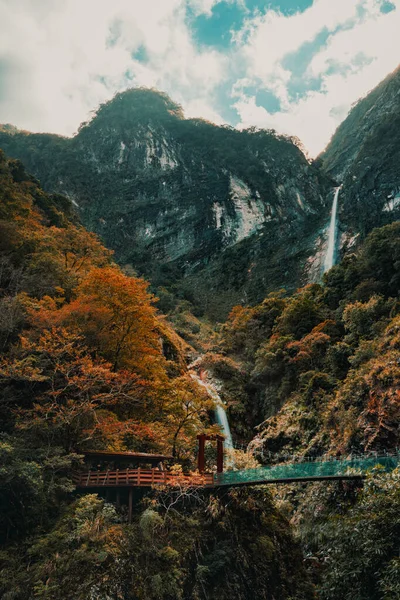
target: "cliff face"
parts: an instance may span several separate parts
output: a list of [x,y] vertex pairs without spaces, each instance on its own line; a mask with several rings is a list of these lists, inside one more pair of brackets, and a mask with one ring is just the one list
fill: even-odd
[[[228,127],[218,127],[202,120],[185,120],[179,107],[163,94],[148,90],[132,90],[118,95],[110,102],[102,106],[90,122],[82,125],[74,138],[20,132],[11,127],[3,127],[0,133],[0,145],[9,155],[22,159],[46,189],[64,194],[71,198],[85,226],[101,235],[106,244],[115,250],[117,259],[151,278],[155,286],[165,286],[195,302],[198,298],[216,317],[219,310],[227,311],[234,302],[259,300],[270,289],[283,286],[292,289],[308,278],[303,268],[314,251],[315,240],[327,219],[330,200],[325,197],[329,186],[317,168],[310,164],[294,141],[270,131],[249,130],[240,132]],[[220,309],[213,305],[218,294]]]
[[398,68],[364,98],[356,104],[345,121],[339,127],[325,151],[321,156],[323,167],[327,173],[343,185],[341,196],[341,219],[344,229],[353,233],[367,234],[372,228],[383,225],[400,218],[400,68]]

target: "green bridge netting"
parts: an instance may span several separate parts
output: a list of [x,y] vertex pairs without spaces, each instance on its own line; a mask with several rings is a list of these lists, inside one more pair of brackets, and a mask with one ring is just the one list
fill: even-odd
[[306,462],[302,462],[261,467],[253,469],[234,471],[228,471],[215,475],[214,480],[214,485],[227,485],[258,483],[263,483],[284,482],[285,480],[318,479],[326,477],[351,476],[363,475],[369,470],[381,464],[385,471],[390,471],[396,468],[400,463],[400,455],[394,456],[355,458],[347,460],[339,460]]

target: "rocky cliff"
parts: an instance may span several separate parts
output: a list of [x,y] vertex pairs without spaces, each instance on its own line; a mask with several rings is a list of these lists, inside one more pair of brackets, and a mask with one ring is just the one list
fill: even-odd
[[344,122],[339,127],[327,148],[321,156],[323,167],[327,173],[344,186],[341,192],[341,220],[343,229],[363,236],[373,228],[383,225],[400,218],[400,66],[365,97],[355,105]]
[[[234,303],[260,300],[268,290],[278,287],[292,289],[306,281],[309,275],[304,269],[326,224],[330,208],[329,181],[305,158],[296,140],[279,135],[272,131],[247,130],[240,132],[229,127],[218,127],[203,120],[185,119],[181,109],[164,94],[150,90],[136,89],[116,95],[113,100],[101,106],[90,122],[82,124],[76,136],[69,138],[46,134],[32,134],[4,125],[0,132],[0,145],[9,155],[22,159],[47,190],[62,193],[71,199],[84,224],[102,237],[108,247],[113,248],[120,263],[132,265],[138,272],[150,278],[156,288],[162,286],[200,306],[215,318],[227,311]],[[313,267],[314,278],[319,276],[319,260]]]

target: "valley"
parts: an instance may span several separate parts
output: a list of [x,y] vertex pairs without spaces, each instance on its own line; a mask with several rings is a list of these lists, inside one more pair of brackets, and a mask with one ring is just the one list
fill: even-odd
[[[0,503],[0,592],[6,600],[58,599],[141,600],[396,600],[399,596],[400,474],[397,465],[400,442],[400,240],[397,123],[399,116],[400,80],[398,69],[352,108],[321,157],[309,161],[297,139],[253,127],[240,131],[199,119],[186,119],[180,106],[162,92],[141,88],[122,92],[101,106],[73,138],[22,131],[10,125],[0,126]],[[163,458],[168,464],[168,485],[140,486],[140,468],[134,471],[139,490],[131,491],[129,510],[103,490],[85,489],[102,467],[86,472],[83,458],[92,452]],[[214,440],[222,434],[225,444],[224,473],[215,473],[215,447],[207,441],[204,456],[206,474],[222,486],[189,485],[190,477],[200,483],[196,460],[199,434]],[[264,483],[268,473],[287,474],[285,485],[246,485]],[[293,482],[290,473],[303,474],[303,481]],[[256,477],[235,488],[241,477]]]

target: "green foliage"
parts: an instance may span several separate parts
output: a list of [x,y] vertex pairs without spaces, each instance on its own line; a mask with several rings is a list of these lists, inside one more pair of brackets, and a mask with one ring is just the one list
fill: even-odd
[[58,512],[60,504],[66,501],[68,495],[74,490],[70,476],[71,469],[79,464],[80,456],[73,454],[66,455],[62,449],[54,445],[50,448],[37,448],[33,456],[32,449],[22,444],[20,439],[2,434],[0,442],[0,541],[5,542],[22,537],[38,527],[46,527]]
[[398,296],[400,289],[400,222],[396,222],[374,230],[367,237],[356,255],[351,255],[343,260],[343,262],[332,269],[323,277],[326,285],[325,294],[326,299],[330,306],[335,307],[341,302],[346,302],[358,300],[366,303],[375,293],[386,298]]
[[276,332],[282,335],[291,335],[295,339],[300,339],[305,335],[311,332],[312,329],[322,321],[326,313],[323,309],[321,301],[321,288],[317,285],[309,285],[291,298],[277,321]]
[[30,569],[20,569],[14,582],[6,579],[13,574],[3,570],[3,590],[14,591],[14,598],[22,599],[29,598],[52,599],[72,597],[78,600],[84,600],[94,593],[105,594],[110,590],[110,574],[116,566],[118,558],[121,552],[122,530],[113,507],[104,503],[94,495],[87,495],[71,505],[52,531],[35,539],[34,543],[28,548],[25,560],[30,562]]
[[343,312],[343,319],[345,327],[355,339],[367,339],[376,336],[377,328],[382,317],[386,317],[390,311],[390,307],[386,301],[380,296],[373,295],[366,303],[358,302],[347,304]]
[[223,349],[228,352],[236,355],[239,354],[245,359],[252,361],[259,345],[267,338],[271,335],[276,320],[281,314],[287,302],[279,295],[274,295],[270,294],[261,304],[251,308],[245,308],[240,306],[234,307],[229,316],[221,331],[223,338]]
[[233,491],[217,496],[188,490],[164,491],[153,501],[146,500],[147,507],[139,507],[131,526],[121,526],[114,508],[94,495],[86,495],[69,506],[50,532],[30,540],[20,558],[20,567],[15,575],[16,546],[3,555],[3,567],[0,573],[0,589],[5,598],[12,597],[16,600],[27,600],[32,597],[51,599],[62,598],[86,599],[91,596],[145,600],[228,600],[233,596],[239,600],[247,600],[250,594],[255,600],[273,597],[277,600],[311,600],[314,596],[313,586],[309,582],[303,566],[301,553],[290,532],[289,524],[276,510],[267,491],[262,489]]
[[346,600],[386,600],[399,598],[399,561],[398,557],[400,528],[400,475],[397,469],[389,474],[381,474],[377,471],[371,473],[362,491],[358,493],[354,504],[342,513],[331,514],[326,521],[319,518],[314,526],[320,531],[320,538],[314,550],[325,565],[320,587],[320,597],[324,600],[335,600],[339,598]]

